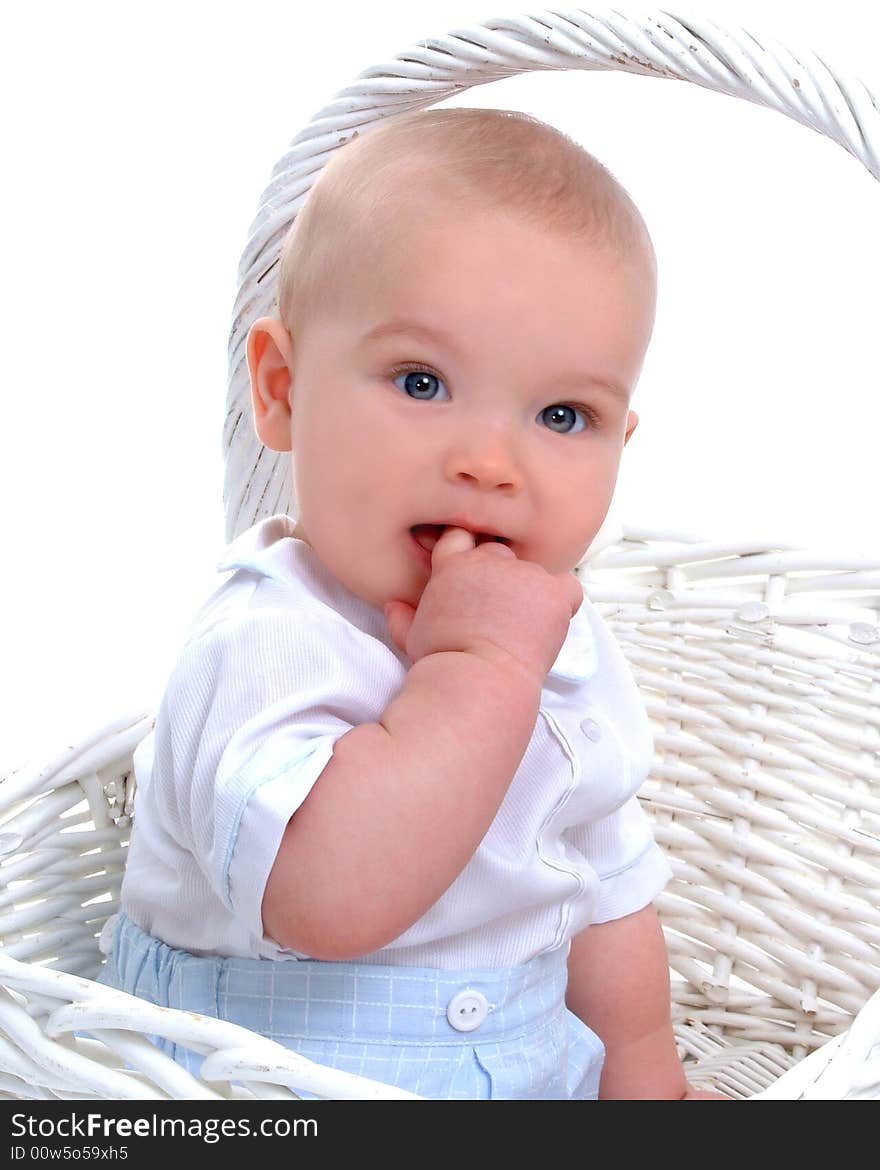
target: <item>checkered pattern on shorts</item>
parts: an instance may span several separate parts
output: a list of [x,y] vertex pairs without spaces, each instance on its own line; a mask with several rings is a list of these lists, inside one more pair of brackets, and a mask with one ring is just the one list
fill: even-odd
[[[124,914],[120,914],[104,981],[160,1005],[194,1011],[233,1022],[276,1041],[314,1061],[400,1087],[433,1099],[596,1099],[604,1051],[599,1038],[565,1007],[567,948],[542,955],[523,965],[497,970],[447,970],[339,962],[201,957],[173,948],[144,932]],[[489,1009],[478,1028],[467,1033],[454,1028],[446,1015],[451,999],[465,990],[484,997]],[[197,1072],[202,1056],[169,1041],[158,1043],[190,1071]]]

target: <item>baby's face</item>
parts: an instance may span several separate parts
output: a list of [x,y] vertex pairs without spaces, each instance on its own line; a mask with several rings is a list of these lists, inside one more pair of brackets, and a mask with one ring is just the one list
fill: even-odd
[[536,227],[488,212],[400,233],[379,266],[362,265],[342,292],[338,311],[309,321],[301,336],[290,338],[290,447],[293,451],[300,534],[348,591],[379,608],[393,598],[416,604],[430,576],[430,543],[447,524],[503,538],[519,557],[539,563],[552,573],[573,569],[593,540],[609,508],[623,448],[638,420],[628,406],[651,333],[654,311],[653,279],[647,264],[625,263],[609,251],[565,240]]

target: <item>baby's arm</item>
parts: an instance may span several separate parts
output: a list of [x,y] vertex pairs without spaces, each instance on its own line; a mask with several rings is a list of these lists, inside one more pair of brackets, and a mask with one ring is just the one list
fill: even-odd
[[568,965],[569,979],[566,1000],[568,1007],[600,1036],[607,1053],[601,1076],[600,1093],[601,1099],[729,1099],[717,1094],[692,1090],[687,1083],[676,1050],[670,1015],[670,988],[668,958],[662,931],[652,904],[639,911],[619,919],[590,926],[572,939]]
[[376,723],[360,725],[337,740],[332,757],[308,797],[289,822],[265,889],[262,907],[264,932],[284,946],[319,959],[347,959],[376,950],[400,935],[429,909],[465,867],[491,824],[528,745],[537,716],[543,681],[557,654],[584,593],[572,573],[552,576],[536,564],[518,560],[508,547],[493,543],[475,547],[471,534],[451,528],[434,547],[432,574],[410,624],[396,611],[392,625],[393,636],[413,661],[402,690]]

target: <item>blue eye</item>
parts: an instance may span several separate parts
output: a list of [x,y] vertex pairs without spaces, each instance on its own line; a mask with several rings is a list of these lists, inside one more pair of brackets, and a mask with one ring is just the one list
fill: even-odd
[[403,378],[403,385],[399,387],[410,397],[417,400],[442,400],[449,397],[448,393],[441,379],[428,370],[419,368],[414,368],[409,370],[398,372],[394,377],[394,385],[399,385],[399,379]]
[[567,434],[576,433],[586,428],[586,417],[584,412],[568,405],[557,404],[544,409],[538,417],[547,425],[548,429],[560,434]]

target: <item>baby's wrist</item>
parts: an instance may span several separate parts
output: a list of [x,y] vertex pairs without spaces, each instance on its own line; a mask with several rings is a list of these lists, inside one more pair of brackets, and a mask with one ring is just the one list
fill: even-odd
[[470,645],[457,650],[437,651],[436,654],[450,654],[461,656],[461,662],[478,664],[481,671],[488,667],[492,674],[496,676],[498,681],[495,685],[512,686],[532,694],[539,700],[546,675],[502,647],[485,638],[474,639]]

